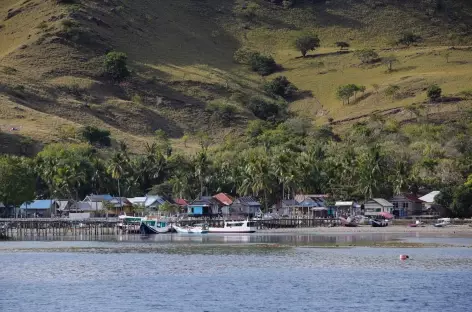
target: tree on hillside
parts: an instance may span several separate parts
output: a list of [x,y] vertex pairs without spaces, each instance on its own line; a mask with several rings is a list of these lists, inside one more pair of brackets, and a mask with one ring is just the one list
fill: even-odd
[[431,101],[436,101],[440,98],[442,93],[442,89],[436,84],[432,84],[434,85],[430,85],[427,90],[427,96],[430,100]]
[[99,144],[97,145],[106,146],[111,146],[110,132],[109,130],[103,129],[93,126],[86,126],[82,128],[80,132],[83,138],[92,145]]
[[363,64],[370,64],[375,63],[380,61],[380,58],[377,52],[376,52],[372,49],[365,49],[357,51],[356,50],[355,54],[360,60]]
[[416,35],[411,32],[405,32],[407,33],[403,33],[396,43],[400,45],[411,46],[412,44],[420,42],[422,39],[422,37],[418,35]]
[[113,51],[106,54],[104,63],[106,74],[112,79],[116,81],[121,81],[128,77],[130,73],[127,67],[127,57],[126,53]]
[[337,42],[335,43],[336,47],[340,48],[340,50],[342,50],[346,49],[350,47],[350,44],[346,42],[340,41],[341,42]]
[[442,54],[442,55],[445,59],[447,64],[448,62],[449,64],[449,59],[451,55],[451,51],[444,51]]
[[387,66],[387,69],[389,72],[392,71],[393,65],[394,63],[398,62],[398,59],[393,55],[392,55],[382,58],[382,62]]
[[361,86],[353,84],[346,84],[348,85],[343,85],[338,87],[336,94],[338,98],[343,100],[344,105],[346,101],[348,105],[349,103],[350,105],[350,99],[352,96],[356,96],[357,91],[358,92],[365,92],[366,88],[365,86]]
[[313,51],[317,48],[320,47],[320,40],[318,36],[316,35],[308,34],[304,34],[295,39],[294,43],[294,47],[301,52],[302,56],[305,57],[308,51]]
[[264,85],[264,90],[269,94],[275,96],[280,96],[286,99],[290,98],[297,92],[298,88],[294,85],[284,76],[279,76]]

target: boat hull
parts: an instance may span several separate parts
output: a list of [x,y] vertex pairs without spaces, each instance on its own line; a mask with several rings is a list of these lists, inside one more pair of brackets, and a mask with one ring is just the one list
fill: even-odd
[[210,228],[209,231],[211,233],[223,233],[227,234],[236,233],[255,233],[256,231],[255,229],[241,230],[233,230],[233,231],[228,229],[220,228]]
[[372,222],[372,227],[384,227],[388,226],[388,223],[374,220]]
[[190,228],[181,227],[173,225],[174,230],[175,229],[177,233],[184,234],[205,234],[209,233],[209,230],[203,229],[199,227],[188,227]]
[[166,233],[170,231],[170,229],[169,227],[165,227],[159,228],[151,226],[143,222],[140,226],[140,234],[147,234],[145,235],[153,234],[157,234]]

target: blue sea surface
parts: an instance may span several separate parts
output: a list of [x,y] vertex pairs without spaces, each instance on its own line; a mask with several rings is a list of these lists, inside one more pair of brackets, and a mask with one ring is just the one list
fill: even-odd
[[[0,312],[25,311],[59,311],[63,312],[98,311],[269,311],[371,311],[397,312],[402,311],[472,311],[472,249],[455,247],[445,248],[332,248],[284,247],[244,243],[234,244],[212,244],[153,241],[134,242],[104,241],[18,242],[0,242]],[[399,261],[400,253],[410,254],[411,260]]]

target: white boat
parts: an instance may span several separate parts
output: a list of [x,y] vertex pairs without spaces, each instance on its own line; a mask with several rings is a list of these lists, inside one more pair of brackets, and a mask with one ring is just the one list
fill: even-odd
[[252,233],[256,232],[256,228],[255,223],[248,220],[244,220],[246,221],[225,221],[223,227],[209,227],[209,232],[212,233]]
[[199,224],[192,226],[179,226],[174,224],[174,225],[171,226],[178,232],[176,233],[187,234],[205,234],[209,232],[208,227],[206,224]]
[[117,227],[121,230],[125,232],[132,233],[136,233],[139,231],[141,223],[144,218],[142,217],[138,217],[123,215],[121,215],[118,217],[120,221],[117,225]]
[[155,234],[166,233],[170,231],[171,227],[167,221],[158,219],[147,218],[143,218],[141,221],[140,228],[140,234]]

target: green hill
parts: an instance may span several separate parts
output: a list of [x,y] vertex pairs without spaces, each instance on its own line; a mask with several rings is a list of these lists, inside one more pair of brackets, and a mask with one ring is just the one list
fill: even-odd
[[[471,41],[472,4],[468,1],[436,0],[413,1],[399,0],[369,0],[293,1],[293,6],[275,1],[193,0],[158,1],[148,0],[109,0],[105,1],[73,0],[2,0],[0,6],[0,131],[0,149],[17,152],[26,144],[76,140],[75,129],[91,124],[111,130],[114,140],[125,140],[134,150],[140,150],[144,142],[149,141],[157,129],[163,129],[171,138],[178,149],[193,149],[195,144],[183,144],[184,133],[208,132],[218,143],[229,133],[241,133],[248,121],[256,118],[244,105],[252,95],[262,96],[264,82],[280,75],[285,76],[307,95],[293,100],[288,108],[320,124],[332,119],[342,128],[343,120],[361,118],[377,111],[383,111],[400,120],[411,120],[411,113],[401,108],[424,102],[426,88],[433,83],[439,84],[452,101],[431,109],[431,113],[446,117],[469,102],[458,94],[469,89],[469,83],[472,78],[471,51],[467,46]],[[242,46],[273,56],[283,70],[265,78],[250,71],[247,66],[234,63],[232,54]],[[114,83],[104,76],[103,63],[106,53],[112,50],[127,53],[131,77],[124,82]],[[398,61],[390,72],[382,63],[362,65],[354,53],[339,53],[333,43],[338,41],[347,41],[351,46],[350,51],[373,47],[381,57],[394,55]],[[319,34],[321,47],[304,58],[292,46],[293,39],[306,32]],[[336,88],[350,83],[366,86],[366,91],[347,106],[336,98]],[[411,47],[392,45],[406,31],[422,37],[421,42]],[[216,103],[230,105],[234,111],[229,121],[222,120],[210,107]],[[400,87],[394,96],[386,96],[385,91],[391,84]]]

